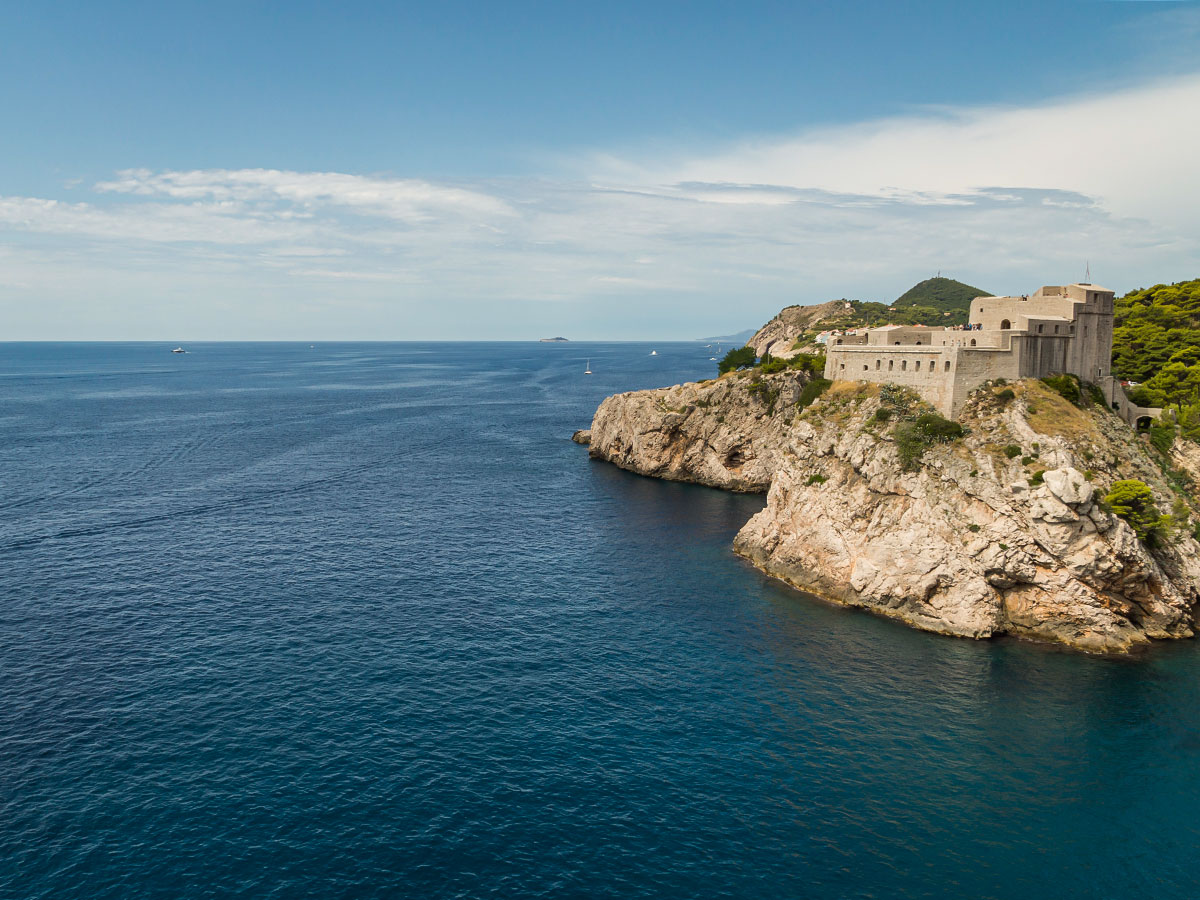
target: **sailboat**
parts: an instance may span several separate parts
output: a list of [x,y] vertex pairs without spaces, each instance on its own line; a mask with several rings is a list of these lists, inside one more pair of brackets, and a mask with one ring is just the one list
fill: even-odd
[[652,350],[650,355],[652,356],[656,356],[657,355],[657,351],[656,350]]
[[593,374],[590,368],[590,358],[587,362],[587,366],[585,370],[585,375],[589,375]]

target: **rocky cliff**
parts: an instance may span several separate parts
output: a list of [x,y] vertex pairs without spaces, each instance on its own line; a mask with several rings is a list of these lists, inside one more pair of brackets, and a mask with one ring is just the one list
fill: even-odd
[[817,330],[821,323],[842,318],[853,308],[847,301],[839,300],[812,306],[791,306],[784,309],[754,334],[746,345],[754,348],[757,357],[762,357],[768,353],[778,358],[789,358],[809,348],[792,348],[797,339],[806,332]]
[[1149,446],[1101,406],[1080,410],[1037,381],[978,390],[960,417],[966,435],[946,442],[913,445],[912,422],[922,409],[915,397],[891,386],[838,384],[806,407],[805,376],[790,371],[769,376],[741,371],[717,380],[609,397],[598,408],[590,433],[590,454],[639,473],[742,491],[768,490],[766,507],[737,534],[734,549],[766,572],[823,598],[872,610],[927,630],[976,638],[1006,633],[1050,640],[1093,651],[1123,651],[1153,639],[1190,637],[1200,575],[1197,543],[1183,527],[1169,528],[1155,549],[1147,549],[1128,524],[1106,510],[1100,500],[1116,480],[1134,478],[1149,484],[1161,512],[1176,512],[1178,527],[1189,512]]

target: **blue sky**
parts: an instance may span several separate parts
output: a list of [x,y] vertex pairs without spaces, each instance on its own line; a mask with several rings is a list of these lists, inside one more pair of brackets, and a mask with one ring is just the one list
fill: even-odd
[[1117,290],[1200,275],[1200,166],[1200,7],[1193,3],[1120,2],[967,4],[825,3],[142,3],[2,4],[0,18],[0,339],[521,339],[553,333],[596,339],[683,338],[756,326],[784,305],[837,298],[890,299],[938,269],[986,289],[1010,293],[1081,277],[1086,258],[1096,279]]

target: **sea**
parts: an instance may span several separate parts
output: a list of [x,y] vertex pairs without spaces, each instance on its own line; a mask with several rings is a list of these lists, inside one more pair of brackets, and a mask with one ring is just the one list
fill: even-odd
[[1014,639],[972,641],[922,633],[870,614],[831,605],[769,579],[732,553],[731,540],[764,499],[642,477],[594,460],[569,439],[608,394],[713,376],[715,351],[701,343],[195,343],[182,355],[155,343],[0,344],[0,898],[196,898],[1194,898],[1200,895],[1200,645],[1185,640],[1119,659],[1090,656]]

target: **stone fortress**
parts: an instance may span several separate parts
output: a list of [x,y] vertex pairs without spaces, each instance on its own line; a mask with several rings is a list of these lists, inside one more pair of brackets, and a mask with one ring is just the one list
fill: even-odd
[[976,297],[971,304],[968,325],[956,327],[890,326],[867,329],[828,338],[825,377],[830,380],[892,383],[912,388],[946,417],[956,418],[971,391],[990,380],[1036,378],[1068,372],[1100,387],[1112,409],[1131,425],[1144,425],[1162,411],[1134,406],[1110,371],[1113,334],[1114,292],[1093,284],[1077,283],[1064,286],[1043,286],[1032,296]]

